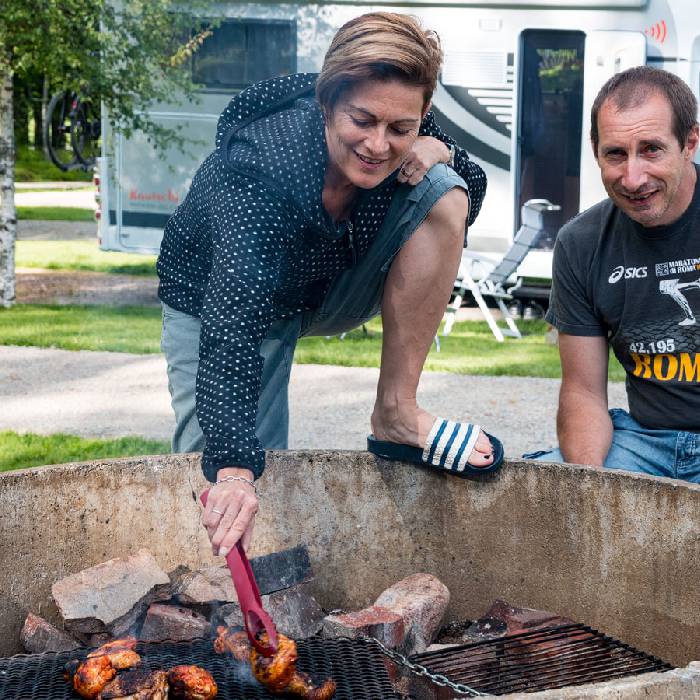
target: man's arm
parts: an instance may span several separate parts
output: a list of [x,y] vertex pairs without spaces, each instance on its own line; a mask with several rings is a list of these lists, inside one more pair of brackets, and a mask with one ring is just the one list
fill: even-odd
[[562,369],[562,378],[557,419],[557,430],[560,448],[567,462],[599,466],[603,465],[612,441],[613,427],[608,413],[607,398],[608,351],[607,338],[600,336],[577,336],[559,333],[559,346]]

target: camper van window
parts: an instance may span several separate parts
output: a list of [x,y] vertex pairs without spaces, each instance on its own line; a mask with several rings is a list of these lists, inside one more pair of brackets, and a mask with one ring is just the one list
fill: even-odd
[[213,30],[213,34],[192,57],[193,82],[203,85],[205,89],[221,91],[245,87],[260,80],[296,72],[296,23],[292,21],[236,19],[224,22]]

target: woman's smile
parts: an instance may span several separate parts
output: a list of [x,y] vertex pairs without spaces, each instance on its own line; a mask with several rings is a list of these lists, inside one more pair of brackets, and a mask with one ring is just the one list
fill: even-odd
[[415,142],[425,110],[423,90],[419,86],[405,84],[397,80],[369,80],[360,84],[341,98],[331,114],[327,114],[326,139],[329,155],[327,180],[340,187],[343,183],[364,189],[370,189],[378,185],[399,167]]

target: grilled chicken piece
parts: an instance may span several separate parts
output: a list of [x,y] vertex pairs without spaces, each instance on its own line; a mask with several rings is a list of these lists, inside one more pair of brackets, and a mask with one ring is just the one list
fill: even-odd
[[169,669],[167,676],[172,698],[179,700],[209,700],[217,696],[218,688],[216,683],[210,673],[203,668],[193,665],[180,665]]
[[75,661],[68,662],[64,676],[73,688],[80,696],[89,700],[95,700],[108,683],[115,677],[116,671],[106,656],[94,658],[89,658],[75,667]]
[[331,679],[327,679],[320,687],[316,688],[313,684],[312,680],[309,675],[303,672],[296,671],[295,675],[292,678],[286,692],[293,695],[297,695],[308,700],[329,700],[334,697],[336,689],[336,683]]
[[[315,688],[308,674],[297,672],[296,667],[297,656],[296,643],[284,635],[278,633],[278,650],[272,657],[265,657],[252,647],[250,657],[253,673],[257,680],[269,690],[276,694],[286,693],[295,695],[308,700],[328,700],[334,696],[336,688],[335,682],[329,678],[320,688]],[[267,634],[263,632],[260,636],[260,640],[263,644],[267,644]]]
[[98,697],[98,700],[167,700],[169,693],[166,671],[158,670],[150,671],[144,667],[135,667],[121,674],[108,683]]
[[[282,693],[286,691],[296,671],[297,652],[295,642],[281,634],[278,634],[278,647],[276,653],[270,657],[265,657],[254,648],[251,649],[250,659],[254,675],[258,681],[264,685],[267,689],[275,693]],[[263,644],[267,644],[267,633],[261,633],[260,640]]]
[[235,631],[220,625],[217,629],[217,636],[213,644],[215,652],[219,654],[231,653],[238,661],[245,662],[249,662],[250,658],[251,646],[245,631]]
[[88,654],[88,658],[107,657],[112,665],[117,670],[121,670],[130,668],[140,663],[141,659],[140,655],[134,651],[137,641],[134,637],[127,637],[120,639],[114,640],[105,644]]

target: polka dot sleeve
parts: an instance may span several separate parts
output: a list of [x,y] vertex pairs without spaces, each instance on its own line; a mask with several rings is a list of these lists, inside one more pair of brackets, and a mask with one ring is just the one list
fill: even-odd
[[234,188],[220,188],[212,198],[209,212],[212,232],[212,267],[204,298],[201,317],[200,360],[196,388],[197,417],[206,439],[202,465],[206,477],[213,482],[220,468],[232,466],[250,468],[257,478],[264,470],[264,453],[255,434],[256,416],[263,363],[259,349],[273,319],[281,268],[288,244],[293,238],[284,205],[257,183],[238,179]]

